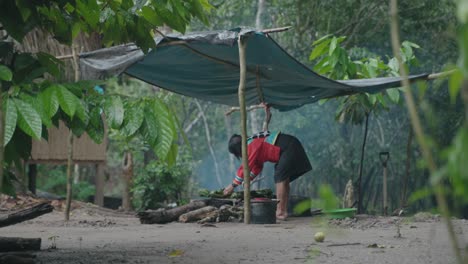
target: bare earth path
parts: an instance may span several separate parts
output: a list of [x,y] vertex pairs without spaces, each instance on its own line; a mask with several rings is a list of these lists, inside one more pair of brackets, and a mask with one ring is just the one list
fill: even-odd
[[[323,221],[319,222],[310,218],[292,218],[288,221],[273,225],[245,225],[241,223],[218,223],[210,227],[203,227],[197,224],[172,223],[165,225],[141,225],[135,217],[108,213],[100,213],[84,209],[78,209],[73,212],[70,222],[65,223],[61,212],[54,212],[26,222],[0,229],[0,236],[41,237],[43,250],[36,253],[38,263],[179,263],[258,263],[262,264],[283,263],[399,263],[455,263],[443,222],[433,218],[418,220],[407,218],[359,218],[359,220],[348,220],[326,227]],[[467,247],[468,222],[464,220],[454,220],[461,247]],[[316,231],[324,231],[326,235],[325,243],[316,243],[313,238]],[[400,227],[401,238],[397,238],[397,226],[394,221],[401,221]],[[49,249],[54,242],[50,238],[55,236],[56,249]]]

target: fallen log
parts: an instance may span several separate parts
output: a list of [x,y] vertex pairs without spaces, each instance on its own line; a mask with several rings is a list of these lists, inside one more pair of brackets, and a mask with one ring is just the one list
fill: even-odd
[[13,252],[15,253],[0,254],[0,264],[32,264],[36,263],[35,260],[36,256],[32,254],[25,253],[21,253]]
[[181,215],[180,214],[179,221],[184,223],[197,221],[203,219],[209,215],[213,212],[217,210],[216,207],[211,206],[207,206]]
[[53,206],[49,205],[51,204],[46,202],[45,203],[41,203],[30,208],[26,209],[13,213],[4,216],[0,216],[0,227],[8,226],[38,217],[44,214],[49,213],[53,211]]
[[137,216],[139,217],[142,224],[163,224],[178,220],[179,216],[185,213],[207,206],[205,201],[193,201],[188,204],[168,210],[164,209],[152,210],[148,210],[138,213]]
[[30,238],[8,237],[0,237],[0,252],[21,251],[40,250],[41,246],[41,238]]

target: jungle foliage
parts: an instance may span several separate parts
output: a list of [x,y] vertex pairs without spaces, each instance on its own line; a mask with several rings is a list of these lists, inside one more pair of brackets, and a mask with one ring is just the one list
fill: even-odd
[[[187,24],[195,18],[207,23],[206,13],[211,7],[206,0],[191,0],[187,1],[169,0],[162,4],[156,1],[141,0],[107,1],[85,0],[81,1],[43,1],[37,2],[8,0],[0,2],[0,24],[5,33],[0,41],[0,79],[1,97],[5,131],[1,141],[5,147],[5,165],[8,171],[15,162],[17,168],[21,168],[21,160],[29,160],[32,140],[47,139],[47,128],[59,125],[60,121],[70,128],[74,135],[79,136],[86,132],[96,143],[102,142],[104,135],[104,121],[112,129],[119,131],[120,136],[129,140],[136,135],[140,135],[146,143],[154,149],[159,159],[174,163],[176,152],[176,121],[166,105],[159,99],[155,97],[128,99],[116,94],[103,96],[94,90],[95,86],[104,83],[83,81],[75,82],[64,82],[60,80],[63,73],[63,62],[45,52],[32,54],[16,49],[13,40],[21,43],[26,35],[35,29],[47,32],[61,43],[70,46],[79,34],[100,34],[104,45],[109,46],[133,41],[145,51],[155,46],[153,28],[166,24],[181,32],[185,32]],[[5,173],[6,177],[0,177],[0,187],[4,181],[8,184],[12,178],[10,173]],[[4,192],[12,192],[11,188],[6,189],[0,188]],[[106,120],[101,117],[103,112]]]

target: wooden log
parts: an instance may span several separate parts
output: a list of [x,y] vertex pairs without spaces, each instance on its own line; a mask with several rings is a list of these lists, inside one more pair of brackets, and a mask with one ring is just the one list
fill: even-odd
[[14,253],[16,254],[10,254],[0,255],[0,264],[34,264],[36,263],[34,254],[33,256],[32,254],[31,257],[24,256]]
[[163,209],[153,210],[149,210],[142,212],[140,212],[136,215],[139,217],[142,224],[163,224],[178,220],[179,216],[185,213],[207,206],[205,201],[193,201],[188,204],[182,206],[167,210]]
[[188,212],[179,216],[179,222],[183,222],[184,223],[188,222],[192,222],[200,220],[206,217],[212,213],[212,212],[217,210],[216,207],[211,206],[207,206],[193,211]]
[[41,203],[39,204],[34,206],[30,208],[26,209],[10,214],[4,216],[0,216],[0,227],[8,226],[38,217],[44,214],[49,213],[53,211],[53,206],[50,205],[50,203]]
[[41,246],[41,238],[30,238],[8,237],[0,237],[0,252],[19,251],[40,250]]

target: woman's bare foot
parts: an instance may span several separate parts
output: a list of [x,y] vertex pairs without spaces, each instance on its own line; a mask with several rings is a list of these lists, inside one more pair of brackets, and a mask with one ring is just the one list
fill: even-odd
[[276,219],[279,220],[285,221],[286,220],[288,216],[287,213],[277,213],[276,215]]

